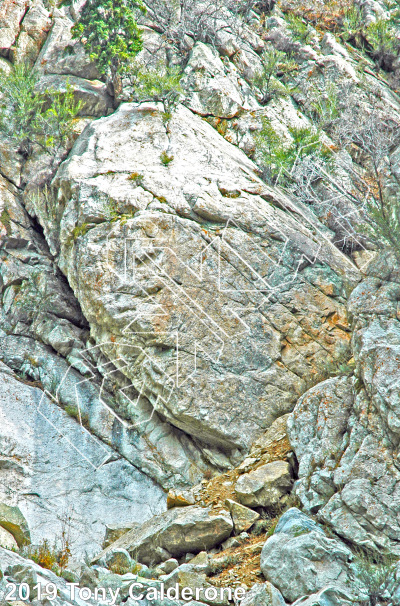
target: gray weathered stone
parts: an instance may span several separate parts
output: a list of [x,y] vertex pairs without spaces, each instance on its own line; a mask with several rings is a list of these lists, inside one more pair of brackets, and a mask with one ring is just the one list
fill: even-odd
[[132,560],[129,554],[125,549],[119,548],[114,548],[106,554],[104,559],[108,569],[114,569],[119,574],[124,574],[121,571],[127,572],[132,563]]
[[144,520],[152,515],[148,507],[165,509],[165,499],[162,490],[127,462],[117,457],[110,447],[102,443],[60,408],[39,389],[18,381],[3,364],[0,369],[0,500],[10,506],[0,505],[0,524],[12,533],[20,544],[28,541],[27,520],[33,544],[45,539],[60,540],[63,524],[67,523],[72,552],[83,554],[87,551],[91,553],[100,548],[104,534],[105,524],[113,521],[117,518],[127,524],[133,518]]
[[158,516],[154,517],[140,527],[128,532],[96,557],[96,561],[105,557],[109,552],[116,548],[124,548],[138,561],[151,565],[156,564],[163,559],[159,549],[166,550],[173,556],[179,557],[188,552],[196,553],[205,549],[209,549],[219,544],[229,536],[233,529],[233,523],[228,511],[213,512],[212,509],[195,506],[171,509]]
[[387,256],[374,259],[368,265],[369,276],[352,292],[349,303],[354,325],[353,341],[356,377],[339,377],[327,381],[313,388],[300,399],[288,422],[289,436],[299,462],[299,479],[296,485],[296,491],[306,509],[334,527],[337,533],[357,545],[372,549],[386,549],[400,555],[400,473],[398,467],[399,403],[397,383],[400,336],[397,318],[399,283],[387,279],[393,269],[393,260]]
[[258,513],[253,511],[247,507],[235,502],[230,499],[225,500],[225,504],[228,508],[231,514],[233,521],[235,534],[239,534],[244,531],[248,530],[253,524],[260,517]]
[[235,493],[236,497],[241,504],[251,507],[269,507],[279,505],[282,498],[290,492],[293,482],[290,465],[286,462],[282,461],[275,461],[259,467],[254,470],[240,476],[235,486]]
[[18,544],[14,537],[11,533],[1,526],[0,527],[0,546],[6,549],[11,550],[18,550]]
[[[222,467],[238,460],[237,448],[246,449],[277,417],[291,410],[297,396],[303,391],[314,372],[315,379],[331,355],[334,359],[348,349],[348,336],[340,298],[323,294],[324,285],[340,279],[339,274],[357,282],[358,270],[334,246],[276,207],[286,205],[283,195],[265,186],[256,175],[255,166],[237,149],[222,139],[210,126],[181,105],[170,120],[167,133],[162,119],[163,106],[123,104],[113,116],[91,123],[78,140],[68,160],[60,168],[54,183],[60,194],[54,205],[63,215],[60,226],[60,262],[91,326],[91,333],[104,354],[112,359],[122,356],[127,362],[121,369],[137,389],[168,422],[208,445],[209,458]],[[318,263],[328,262],[333,269],[310,268],[305,276],[290,259],[301,259],[302,251],[310,258],[317,254]],[[218,241],[203,225],[225,226],[231,220],[240,228],[226,228],[222,242],[224,256],[218,253]],[[178,371],[185,381],[172,385],[167,377],[176,376],[176,327],[180,325]],[[201,343],[208,351],[201,355],[202,363],[193,368],[193,343]],[[266,302],[262,284],[277,293],[275,302]],[[170,353],[167,357],[153,347],[152,334]],[[159,157],[166,150],[175,158],[164,167]],[[220,351],[218,373],[207,358]],[[259,278],[241,267],[255,264],[261,271]],[[198,250],[207,250],[204,268],[200,270]],[[124,270],[125,253],[134,272]],[[196,300],[197,310],[194,317],[191,301]],[[225,285],[218,287],[218,275],[222,276]],[[255,310],[261,305],[267,306],[262,314]],[[75,230],[83,226],[82,235],[76,236]],[[241,311],[236,318],[237,296]],[[267,274],[272,281],[270,287],[265,284]],[[239,197],[231,197],[231,192],[239,191]],[[286,253],[288,241],[293,253]],[[231,284],[235,282],[235,293],[231,293]]]
[[282,595],[279,590],[267,581],[264,583],[257,583],[248,591],[240,602],[241,606],[285,606],[285,602]]
[[351,594],[343,590],[336,587],[327,587],[315,594],[301,598],[295,602],[292,606],[350,606],[354,605],[354,600]]
[[[341,589],[346,586],[356,596],[358,590],[350,563],[353,557],[351,551],[337,540],[327,537],[318,529],[311,531],[305,515],[292,509],[281,517],[281,528],[277,527],[274,534],[266,541],[261,553],[261,569],[266,579],[272,583],[279,589],[286,600],[293,602],[303,596],[318,592],[329,584]],[[294,515],[298,516],[298,522],[294,524]],[[290,526],[285,525],[288,517],[290,521]]]

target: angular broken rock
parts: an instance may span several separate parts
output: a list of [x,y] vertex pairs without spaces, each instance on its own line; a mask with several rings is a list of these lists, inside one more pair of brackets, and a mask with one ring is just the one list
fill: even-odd
[[210,549],[224,541],[231,533],[233,529],[233,523],[229,512],[224,510],[215,513],[211,508],[204,508],[196,506],[189,506],[184,508],[178,507],[167,511],[158,516],[153,517],[138,528],[133,529],[121,537],[95,558],[95,562],[103,558],[112,550],[118,548],[124,548],[137,560],[149,565],[157,564],[164,558],[159,554],[165,550],[174,557],[179,557],[189,552],[195,553]]
[[111,570],[116,569],[117,574],[123,574],[122,570],[123,571],[127,572],[132,562],[131,558],[129,554],[125,549],[121,548],[115,548],[110,551],[106,554],[105,560],[107,567]]
[[349,606],[354,605],[354,600],[350,594],[335,587],[327,587],[316,594],[305,596],[296,601],[292,606]]
[[293,482],[290,466],[287,462],[281,461],[276,461],[262,466],[250,472],[239,477],[235,487],[235,494],[238,501],[242,504],[249,507],[269,507],[278,504],[283,496],[290,492]]
[[0,502],[0,526],[9,532],[15,539],[19,547],[30,544],[31,540],[27,521],[18,507],[12,507]]
[[285,602],[282,595],[279,590],[274,587],[271,583],[267,581],[268,582],[255,584],[246,594],[240,602],[241,606],[285,606]]
[[192,492],[188,490],[173,490],[171,489],[167,496],[167,509],[171,509],[175,507],[182,507],[196,504],[194,496]]
[[235,535],[240,533],[240,532],[248,530],[252,526],[255,521],[259,519],[260,515],[247,507],[236,502],[230,499],[226,499],[225,504],[228,508],[231,514],[234,526]]
[[261,553],[261,570],[265,578],[276,586],[280,591],[285,599],[291,603],[300,598],[318,592],[329,585],[340,589],[344,587],[357,598],[362,586],[355,581],[351,561],[353,557],[352,552],[340,541],[327,537],[320,526],[296,508],[292,508],[282,516],[273,534],[266,542]]
[[[209,604],[213,606],[229,606],[229,601],[227,592],[221,596],[220,588],[218,588],[208,582],[205,573],[196,572],[191,569],[190,564],[184,564],[175,570],[169,575],[163,579],[164,585],[167,590],[175,587],[177,583],[181,589],[189,587],[194,598],[196,595],[196,590],[201,592],[199,595],[201,602]],[[210,593],[206,592],[208,589]]]

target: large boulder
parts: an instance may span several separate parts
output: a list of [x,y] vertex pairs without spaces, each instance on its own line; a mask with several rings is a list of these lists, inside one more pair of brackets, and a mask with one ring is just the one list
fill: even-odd
[[241,504],[251,507],[271,507],[279,505],[283,497],[289,493],[293,484],[293,480],[290,465],[284,461],[275,461],[261,466],[250,472],[240,476],[235,486],[235,495]]
[[[122,104],[116,113],[89,124],[53,181],[59,195],[48,212],[59,219],[52,248],[80,303],[99,349],[126,376],[139,395],[138,401],[150,403],[149,421],[154,411],[195,441],[208,445],[203,451],[213,464],[226,469],[268,428],[273,420],[292,409],[298,396],[313,382],[323,376],[325,364],[346,355],[349,339],[343,303],[346,282],[356,283],[360,276],[355,266],[312,226],[280,209],[291,205],[280,192],[267,187],[258,177],[255,165],[239,150],[224,140],[211,126],[180,105],[166,126],[163,106],[154,104]],[[147,421],[136,419],[136,401],[125,403],[124,410],[134,423]]]
[[224,510],[216,512],[211,509],[197,506],[189,506],[170,509],[163,513],[150,519],[139,528],[135,528],[121,537],[96,557],[95,562],[107,558],[107,554],[117,548],[124,548],[137,560],[149,565],[154,565],[165,559],[164,554],[180,557],[186,553],[195,553],[212,548],[224,541],[231,533],[233,529],[233,523],[229,512]]
[[352,553],[345,545],[334,539],[326,537],[323,530],[299,510],[292,508],[283,515],[273,534],[266,542],[261,553],[261,570],[265,578],[276,586],[287,601],[293,602],[303,596],[315,593],[329,585],[342,589],[346,586],[357,597],[359,588],[355,580],[355,574],[351,567]]

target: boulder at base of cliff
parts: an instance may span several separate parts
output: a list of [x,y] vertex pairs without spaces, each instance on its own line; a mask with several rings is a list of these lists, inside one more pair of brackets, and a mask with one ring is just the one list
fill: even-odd
[[124,548],[137,560],[149,565],[154,565],[170,556],[180,557],[186,553],[195,553],[212,548],[224,541],[231,533],[233,529],[232,519],[228,511],[222,510],[216,513],[210,509],[196,506],[174,508],[152,518],[141,526],[130,531],[121,537],[98,556],[94,559],[97,561],[107,556],[108,552],[116,548]]
[[287,462],[281,461],[275,461],[259,467],[250,472],[239,477],[235,487],[235,492],[237,500],[242,504],[251,507],[270,507],[279,504],[284,496],[289,493],[293,483],[290,466]]
[[345,588],[357,597],[359,590],[359,585],[356,581],[351,562],[354,557],[348,548],[337,540],[327,537],[319,526],[296,508],[292,508],[285,513],[276,527],[275,532],[266,542],[261,553],[261,570],[265,578],[277,587],[287,601],[293,602],[301,597],[310,595],[319,591],[328,586],[333,586],[341,589]]

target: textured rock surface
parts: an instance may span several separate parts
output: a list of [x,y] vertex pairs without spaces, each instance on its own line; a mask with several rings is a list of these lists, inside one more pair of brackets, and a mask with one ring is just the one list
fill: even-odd
[[238,480],[235,486],[235,493],[237,498],[241,504],[251,507],[270,507],[278,505],[283,497],[290,492],[293,482],[290,465],[283,461],[276,461],[259,467],[255,470],[241,476]]
[[[165,508],[165,498],[160,488],[98,440],[65,413],[39,389],[17,381],[3,364],[0,370],[0,500],[11,506],[18,506],[28,522],[33,544],[50,536],[60,541],[63,524],[67,524],[71,540],[71,548],[75,553],[94,552],[100,548],[104,536],[105,524],[117,519],[128,524],[133,520],[150,518],[155,507],[161,510]],[[6,510],[2,516],[0,507],[0,522],[14,534],[12,521],[7,525],[1,521],[11,510]],[[21,544],[20,536],[15,533],[17,540]]]
[[96,560],[104,558],[114,548],[124,548],[134,557],[146,564],[155,564],[167,558],[163,557],[165,551],[173,556],[180,556],[186,553],[196,553],[206,549],[210,549],[224,540],[231,534],[233,527],[232,519],[228,511],[215,512],[210,509],[196,506],[188,506],[171,509],[153,518],[139,528],[134,529],[125,534],[98,556]]
[[354,324],[353,342],[356,365],[356,377],[345,377],[329,380],[312,389],[300,399],[288,423],[290,439],[299,460],[299,477],[296,490],[306,508],[334,527],[337,533],[357,544],[372,548],[388,548],[396,554],[400,554],[400,500],[400,474],[397,460],[399,439],[398,422],[398,362],[400,338],[397,316],[399,286],[395,275],[390,279],[389,258],[377,260],[371,267],[371,275],[353,291],[349,302]]
[[354,604],[354,600],[350,594],[340,589],[331,587],[322,590],[316,594],[315,594],[301,598],[295,602],[292,606],[350,606]]
[[236,534],[248,530],[259,517],[259,514],[244,506],[229,499],[227,499],[225,503],[227,506],[231,514],[234,526],[234,530]]
[[[19,382],[2,366],[0,414],[7,418],[0,428],[0,500],[21,506],[35,541],[58,538],[63,517],[71,514],[74,548],[100,550],[106,523],[110,529],[104,545],[117,538],[135,559],[137,539],[147,561],[168,560],[157,570],[182,583],[207,585],[215,567],[223,567],[214,582],[255,584],[262,542],[246,533],[265,531],[265,519],[250,529],[258,514],[233,503],[235,483],[243,501],[255,507],[282,504],[300,463],[296,490],[306,511],[316,515],[351,544],[400,553],[399,485],[400,403],[398,385],[400,279],[394,261],[371,250],[381,245],[354,233],[360,216],[356,206],[310,179],[324,193],[319,205],[304,187],[286,197],[261,161],[256,146],[262,124],[270,124],[283,148],[295,142],[300,129],[317,129],[339,167],[339,155],[357,170],[365,170],[362,144],[346,150],[334,136],[336,108],[342,120],[349,102],[370,117],[377,108],[392,125],[400,124],[397,58],[391,73],[376,69],[368,44],[360,52],[333,35],[335,15],[322,8],[322,22],[301,33],[290,19],[294,7],[285,0],[274,8],[261,1],[238,18],[224,9],[211,20],[203,14],[204,3],[195,1],[188,19],[193,30],[170,48],[171,39],[182,33],[184,11],[174,9],[167,36],[161,31],[168,3],[153,1],[143,19],[145,48],[138,58],[156,67],[159,61],[184,67],[182,103],[170,114],[162,103],[133,104],[135,89],[127,73],[121,82],[107,82],[70,33],[82,3],[56,6],[41,0],[0,0],[0,71],[10,74],[13,64],[26,62],[39,72],[39,88],[65,91],[68,82],[84,106],[71,138],[53,159],[41,151],[26,159],[11,140],[0,139],[0,359],[26,382]],[[327,536],[315,522],[293,510],[285,514],[263,550],[263,567],[287,599],[330,606],[347,603],[353,575],[347,547]],[[134,576],[109,573],[116,553],[129,565],[129,557],[113,545],[96,568],[75,563],[74,574],[87,584],[122,588],[124,600]],[[285,83],[287,94],[268,100],[254,80],[263,50],[280,49],[288,54],[271,81]],[[399,152],[396,141],[382,160],[391,179],[390,189],[398,200]],[[363,37],[370,22],[391,16],[385,6],[369,0],[362,3]],[[282,603],[278,588],[257,584],[250,593],[251,604]],[[140,524],[165,508],[165,494],[148,479],[152,477],[169,493],[168,507],[183,506]],[[197,550],[215,548],[213,559],[205,552],[180,567],[171,554],[187,562]],[[12,571],[19,583],[40,573],[24,569]],[[90,461],[106,451],[107,462],[91,471]],[[86,459],[78,461],[75,447],[83,444]],[[266,483],[266,471],[273,469],[276,486]],[[69,442],[57,433],[59,425],[68,430]],[[45,419],[36,399],[46,402]],[[285,421],[296,405],[289,422],[290,446]],[[48,416],[57,421],[50,429],[45,425]]]
[[242,606],[285,606],[285,602],[281,593],[269,581],[262,584],[256,584],[249,590],[241,601]]
[[[53,244],[54,252],[60,251],[59,263],[80,302],[101,351],[110,359],[124,359],[127,363],[115,362],[136,388],[167,421],[212,447],[226,450],[245,449],[277,417],[291,410],[295,399],[320,372],[326,360],[346,355],[349,340],[341,297],[344,293],[342,275],[356,283],[359,271],[325,239],[322,247],[310,230],[263,198],[285,205],[284,196],[267,188],[256,176],[254,166],[240,151],[223,140],[211,127],[180,106],[166,128],[162,121],[161,106],[124,104],[114,115],[91,124],[77,142],[67,162],[60,167],[54,183],[60,189],[55,205],[59,218],[59,241]],[[167,167],[162,165],[159,155],[165,150],[175,158]],[[305,255],[316,260],[317,266],[300,266]],[[318,265],[328,261],[333,269]]]
[[[266,579],[271,582],[279,589],[286,600],[293,602],[303,596],[315,593],[329,585],[333,585],[340,589],[346,587],[354,593],[357,589],[350,563],[353,557],[351,551],[340,542],[326,536],[321,528],[310,529],[310,522],[306,516],[297,510],[291,509],[280,518],[280,526],[276,527],[275,532],[266,542],[261,553],[261,569]],[[290,524],[285,524],[289,518]]]
[[31,540],[28,524],[26,520],[18,507],[12,507],[3,503],[0,503],[0,526],[13,535],[19,547],[29,544]]

